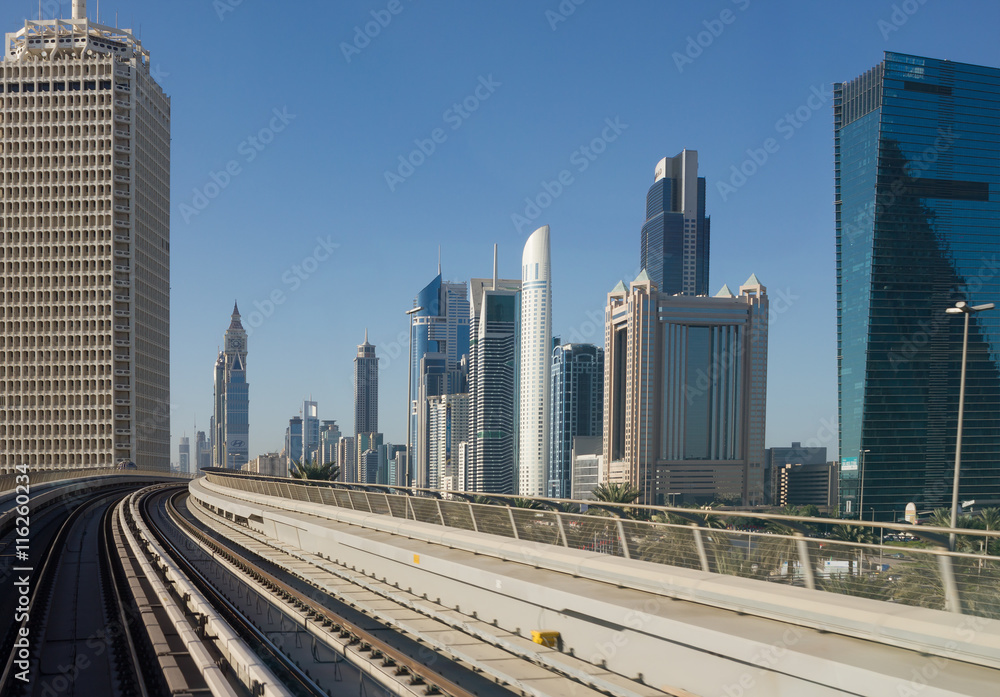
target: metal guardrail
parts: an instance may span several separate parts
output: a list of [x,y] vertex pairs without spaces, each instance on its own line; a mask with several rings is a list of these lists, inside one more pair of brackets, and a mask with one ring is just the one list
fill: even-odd
[[[98,476],[118,475],[122,474],[160,478],[164,477],[188,480],[195,476],[190,474],[168,472],[157,470],[137,469],[99,468],[68,469],[36,470],[28,468],[27,475],[30,485],[35,485],[50,482]],[[25,473],[9,468],[5,468],[0,471],[0,494],[14,490],[17,485],[25,483]]]
[[[393,487],[278,478],[219,469],[206,469],[208,482],[242,491],[353,510],[633,559],[922,607],[1000,619],[1000,532],[902,524],[852,521],[736,511],[721,511],[507,496],[466,492],[405,489]],[[885,536],[905,535],[917,538],[906,546],[885,544]],[[948,534],[958,533],[956,552],[948,551]],[[588,505],[588,513],[567,512],[568,505]],[[498,503],[479,503],[483,496]],[[533,502],[538,508],[523,507],[524,502]]]

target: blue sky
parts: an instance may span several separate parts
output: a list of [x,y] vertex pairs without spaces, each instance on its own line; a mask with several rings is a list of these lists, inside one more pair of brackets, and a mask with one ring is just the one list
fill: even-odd
[[[565,339],[604,342],[601,320],[607,291],[637,274],[645,198],[657,160],[686,148],[698,150],[712,223],[710,287],[736,287],[755,272],[771,298],[767,446],[799,441],[836,450],[836,332],[831,83],[851,79],[877,64],[885,50],[999,66],[1000,2],[845,0],[837,3],[718,0],[699,2],[572,0],[480,2],[392,0],[282,4],[236,0],[104,1],[101,22],[139,28],[159,81],[172,100],[171,383],[173,458],[179,436],[207,429],[212,403],[212,368],[235,298],[251,328],[248,362],[251,391],[251,455],[281,449],[286,423],[310,396],[319,403],[320,417],[352,430],[352,359],[367,330],[380,355],[380,427],[392,443],[405,438],[406,318],[414,294],[435,275],[439,245],[447,281],[490,275],[493,243],[498,243],[501,275],[516,278],[526,235],[542,223],[552,226],[554,332]],[[13,31],[38,10],[37,0],[6,0],[0,7],[2,31]],[[43,13],[70,15],[70,1],[43,0]],[[733,168],[753,172],[741,180]]]

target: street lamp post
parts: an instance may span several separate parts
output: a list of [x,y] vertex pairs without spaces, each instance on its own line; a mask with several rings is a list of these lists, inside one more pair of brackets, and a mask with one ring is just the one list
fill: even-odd
[[[963,427],[965,387],[969,322],[972,314],[994,308],[994,303],[989,303],[971,307],[964,301],[958,301],[954,307],[945,309],[947,314],[964,314],[964,326],[960,380],[960,388],[956,443],[956,448],[950,523],[952,530],[957,527],[962,435]],[[951,533],[949,537],[949,547],[951,551],[955,551],[956,541],[956,533]]]
[[405,312],[408,317],[409,325],[408,332],[409,338],[408,361],[407,405],[406,426],[406,463],[405,484],[408,489],[412,486],[411,427],[412,395],[412,341],[413,315],[423,310],[423,308],[419,306]]
[[859,497],[859,520],[863,520],[863,501],[865,465],[865,454],[871,452],[870,449],[859,449],[860,459],[860,474]]

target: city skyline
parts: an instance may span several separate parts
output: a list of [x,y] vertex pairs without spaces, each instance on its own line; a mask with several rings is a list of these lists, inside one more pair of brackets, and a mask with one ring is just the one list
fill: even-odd
[[[319,61],[324,89],[316,89],[316,75],[287,69],[288,61],[246,47],[267,45],[277,19],[246,2],[220,14],[210,3],[119,2],[119,25],[135,24],[154,59],[151,70],[172,100],[172,461],[180,435],[199,417],[198,430],[206,430],[212,388],[204,369],[216,356],[219,339],[214,319],[237,296],[254,345],[253,453],[279,450],[288,417],[311,392],[326,417],[350,427],[351,357],[368,320],[341,300],[363,287],[376,317],[369,334],[383,353],[380,416],[388,441],[405,442],[406,309],[436,267],[438,244],[450,280],[488,276],[490,246],[500,243],[501,277],[516,277],[517,254],[527,234],[542,224],[554,226],[553,275],[562,288],[552,331],[566,341],[601,341],[593,323],[603,310],[605,292],[619,279],[636,277],[636,239],[650,169],[662,156],[697,148],[713,228],[710,291],[752,269],[768,281],[772,309],[770,390],[767,445],[817,441],[836,456],[836,336],[831,155],[832,83],[865,72],[889,50],[997,66],[990,30],[1000,19],[996,3],[924,4],[902,15],[891,3],[847,2],[836,7],[745,2],[668,8],[652,2],[614,8],[588,2],[557,21],[545,14],[554,7],[514,3],[473,8],[454,3],[427,8],[411,3],[348,61],[342,49],[381,7],[314,7],[316,21],[303,28],[303,60]],[[286,358],[293,340],[325,347],[323,369]],[[38,5],[7,3],[0,10],[4,31],[16,30]],[[242,57],[205,66],[190,44]],[[102,23],[114,24],[114,16],[102,2]],[[404,179],[390,190],[386,171]],[[330,41],[310,40],[321,26]],[[508,51],[513,36],[526,50]],[[547,113],[526,108],[544,102]]]

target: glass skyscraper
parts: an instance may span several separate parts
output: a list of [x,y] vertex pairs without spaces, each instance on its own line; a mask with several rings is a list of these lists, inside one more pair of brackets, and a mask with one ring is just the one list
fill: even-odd
[[411,447],[414,454],[414,484],[419,487],[435,486],[431,482],[439,478],[431,472],[434,443],[429,440],[431,424],[429,400],[435,397],[468,393],[468,367],[470,311],[467,284],[443,282],[439,267],[437,276],[418,293],[414,300],[414,308],[422,308],[412,315],[412,351],[410,357],[411,400],[410,411]]
[[[901,517],[908,501],[921,511],[950,506],[956,441],[963,319],[944,312],[960,300],[975,304],[1000,300],[1000,70],[888,52],[881,63],[854,80],[835,85],[834,98],[840,447],[842,461],[840,487],[841,513],[864,517],[891,520]],[[961,499],[1000,499],[1000,310],[971,315],[960,492]]]
[[652,282],[665,294],[708,295],[710,218],[705,215],[705,179],[697,176],[698,162],[697,151],[685,150],[671,158],[664,158],[658,163],[654,173],[654,182],[647,193],[646,220],[642,228],[641,243],[641,268],[646,270]]
[[552,352],[550,442],[550,455],[546,496],[570,499],[571,491],[571,468],[574,437],[600,437],[602,433],[603,416],[604,350],[592,344],[566,344],[555,347]]
[[239,469],[249,461],[249,386],[247,380],[247,334],[242,325],[238,307],[235,302],[230,325],[225,334],[225,350],[218,355],[215,368],[214,401],[214,426],[215,432],[213,462],[214,466]]

